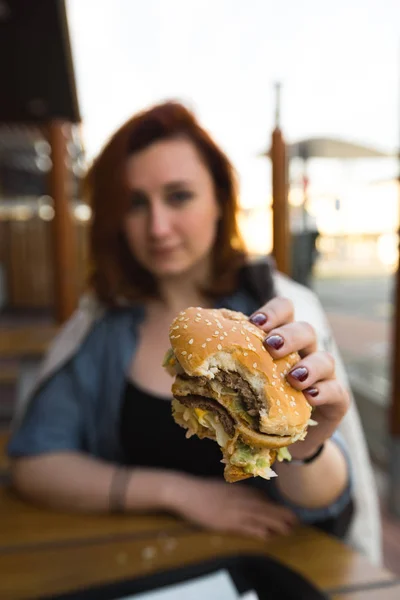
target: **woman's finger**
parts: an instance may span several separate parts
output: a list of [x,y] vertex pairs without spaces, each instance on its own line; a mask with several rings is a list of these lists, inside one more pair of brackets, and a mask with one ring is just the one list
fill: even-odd
[[335,378],[330,380],[321,381],[312,386],[305,389],[304,392],[310,404],[318,409],[323,409],[323,412],[326,419],[332,413],[336,418],[339,412],[344,416],[348,409],[350,404],[350,396],[347,390]]
[[268,332],[286,323],[292,322],[294,319],[294,308],[293,303],[289,299],[281,297],[275,297],[257,311],[250,317],[250,321],[266,332]]
[[269,332],[263,343],[265,347],[271,354],[275,358],[282,358],[293,352],[300,352],[305,356],[316,351],[317,347],[317,338],[315,330],[309,323],[303,322],[294,322],[282,326]]
[[299,390],[304,390],[309,387],[320,381],[328,379],[333,379],[335,371],[335,361],[332,355],[326,352],[314,352],[302,360],[288,373],[287,378],[290,384],[295,388]]
[[299,522],[295,514],[287,508],[283,507],[264,501],[258,502],[249,502],[245,505],[241,505],[240,509],[245,511],[253,515],[269,515],[273,519],[287,524],[288,525],[293,526]]
[[288,535],[292,531],[293,527],[292,525],[280,519],[279,519],[268,513],[259,512],[257,513],[249,513],[246,518],[245,522],[257,525],[259,527],[267,530],[273,532],[278,533],[282,535]]
[[267,529],[263,527],[260,527],[258,524],[243,522],[237,525],[228,530],[235,533],[264,540],[268,539],[269,533]]

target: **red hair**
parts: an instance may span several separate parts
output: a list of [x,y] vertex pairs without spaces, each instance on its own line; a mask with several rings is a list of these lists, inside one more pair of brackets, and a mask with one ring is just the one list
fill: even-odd
[[124,173],[127,158],[160,140],[184,137],[193,143],[212,176],[217,200],[221,209],[221,216],[218,226],[216,239],[213,250],[212,279],[209,283],[207,293],[216,296],[233,291],[239,267],[244,263],[245,249],[237,224],[238,199],[235,172],[229,160],[208,134],[199,124],[193,114],[179,103],[167,102],[156,106],[136,115],[125,123],[110,139],[89,170],[84,182],[85,194],[93,213],[90,238],[90,249],[92,268],[90,282],[100,300],[114,306],[122,298],[129,301],[142,301],[157,294],[157,283],[151,274],[141,266],[130,252],[122,231],[122,223],[130,208],[130,195]]

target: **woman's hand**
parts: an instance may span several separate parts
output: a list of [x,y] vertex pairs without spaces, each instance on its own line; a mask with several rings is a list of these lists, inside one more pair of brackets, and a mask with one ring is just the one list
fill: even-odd
[[231,485],[221,481],[209,479],[202,479],[184,476],[175,486],[174,492],[175,500],[173,504],[173,509],[190,522],[215,531],[235,533],[266,539],[272,533],[287,535],[297,522],[297,518],[289,509],[277,505],[268,500],[264,494],[260,491],[242,484]]
[[292,302],[287,299],[278,297],[271,300],[250,317],[250,321],[260,327],[266,334],[264,345],[274,358],[281,358],[293,352],[298,352],[302,358],[292,369],[287,377],[290,384],[295,388],[303,391],[310,404],[315,408],[311,417],[319,424],[314,427],[309,427],[307,436],[304,441],[293,444],[290,449],[293,458],[305,458],[313,454],[323,442],[330,438],[348,410],[350,399],[348,392],[335,378],[335,360],[329,353],[317,351],[317,340],[315,331],[310,324],[302,322],[294,322],[294,308]]

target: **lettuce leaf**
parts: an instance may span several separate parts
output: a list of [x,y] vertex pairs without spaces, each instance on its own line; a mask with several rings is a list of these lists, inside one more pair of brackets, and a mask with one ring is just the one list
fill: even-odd
[[283,462],[285,460],[290,462],[292,459],[292,457],[287,447],[285,447],[279,449],[277,455],[277,459],[279,462]]
[[210,412],[205,412],[205,414],[201,416],[196,416],[200,424],[207,428],[212,430],[215,434],[215,437],[218,444],[223,448],[226,446],[230,439],[229,435],[225,431],[222,425],[214,414]]
[[163,360],[162,365],[163,367],[167,367],[168,365],[173,364],[173,362],[175,358],[174,352],[173,352],[172,348],[169,348],[166,353]]
[[172,409],[174,418],[177,423],[184,428],[187,429],[186,437],[189,438],[198,433],[199,429],[199,424],[192,411],[174,398],[172,401]]
[[229,461],[233,465],[241,467],[245,472],[254,476],[259,476],[266,479],[269,479],[276,476],[276,474],[271,468],[271,452],[267,449],[260,449],[252,448],[240,441],[237,441],[237,446]]

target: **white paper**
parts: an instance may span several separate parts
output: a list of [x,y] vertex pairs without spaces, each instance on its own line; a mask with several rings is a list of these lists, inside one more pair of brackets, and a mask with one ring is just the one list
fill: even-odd
[[255,591],[252,590],[252,591],[247,592],[239,598],[241,599],[239,600],[259,600],[259,598]]
[[239,596],[230,576],[227,571],[219,571],[219,572],[193,579],[187,582],[177,584],[141,594],[122,598],[119,600],[217,600],[239,600]]

